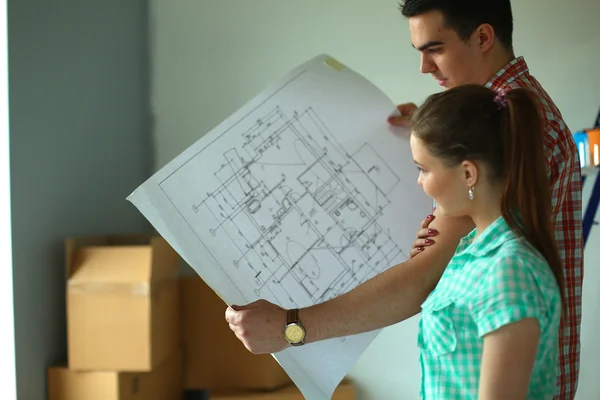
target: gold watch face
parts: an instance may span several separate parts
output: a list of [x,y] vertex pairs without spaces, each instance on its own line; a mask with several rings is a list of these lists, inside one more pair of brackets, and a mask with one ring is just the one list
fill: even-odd
[[304,337],[304,331],[302,327],[298,325],[294,324],[290,324],[292,325],[287,326],[285,332],[285,336],[288,341],[292,343],[298,343],[302,341]]

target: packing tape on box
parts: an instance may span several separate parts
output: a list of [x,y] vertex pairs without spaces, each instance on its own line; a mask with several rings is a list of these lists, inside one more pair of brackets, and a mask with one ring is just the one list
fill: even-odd
[[68,293],[75,294],[105,294],[116,295],[139,296],[148,296],[166,286],[172,285],[177,283],[177,278],[158,281],[160,282],[85,282],[69,281],[67,284]]
[[79,295],[90,294],[106,294],[115,295],[138,296],[148,296],[151,292],[151,284],[148,282],[138,282],[118,283],[112,282],[108,283],[94,282],[69,282],[67,285],[69,294],[75,294]]

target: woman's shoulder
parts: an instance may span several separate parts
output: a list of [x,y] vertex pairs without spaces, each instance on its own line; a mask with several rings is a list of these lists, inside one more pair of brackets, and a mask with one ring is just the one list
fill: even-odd
[[525,238],[514,235],[502,243],[489,257],[486,263],[486,268],[487,272],[485,278],[490,284],[508,285],[519,287],[523,290],[533,291],[545,296],[556,297],[558,293],[558,285],[548,262],[538,250],[530,243]]

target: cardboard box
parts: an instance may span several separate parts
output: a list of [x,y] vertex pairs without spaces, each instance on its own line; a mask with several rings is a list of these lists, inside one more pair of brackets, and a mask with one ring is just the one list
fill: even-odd
[[291,384],[291,380],[287,374],[271,355],[255,355],[249,352],[230,329],[225,319],[225,311],[227,306],[200,277],[183,277],[181,281],[183,343],[184,353],[184,388],[189,389],[209,389],[214,390],[225,389],[275,389]]
[[152,236],[103,236],[68,239],[66,243],[67,275],[67,310],[68,356],[69,367],[74,370],[149,371],[166,359],[181,343],[179,290],[178,279],[179,257],[163,238]]
[[64,366],[57,366],[49,368],[47,373],[48,385],[48,400],[181,400],[183,396],[182,377],[182,351],[176,351],[153,371],[140,373],[131,372],[101,371],[76,371]]
[[[296,386],[291,386],[272,392],[263,393],[257,392],[252,392],[229,394],[223,394],[215,393],[210,395],[210,399],[221,400],[304,400],[305,398]],[[331,400],[356,400],[356,395],[354,387],[350,381],[343,381],[337,388],[332,397]]]

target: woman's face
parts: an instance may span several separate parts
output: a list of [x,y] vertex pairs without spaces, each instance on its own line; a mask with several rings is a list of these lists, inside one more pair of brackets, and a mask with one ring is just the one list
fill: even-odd
[[472,202],[469,198],[469,186],[472,182],[473,175],[470,169],[473,165],[467,162],[454,167],[448,167],[439,159],[430,154],[422,141],[414,135],[411,135],[410,142],[414,161],[419,170],[418,183],[423,189],[427,195],[434,199],[443,215],[457,217],[469,215],[472,208]]

